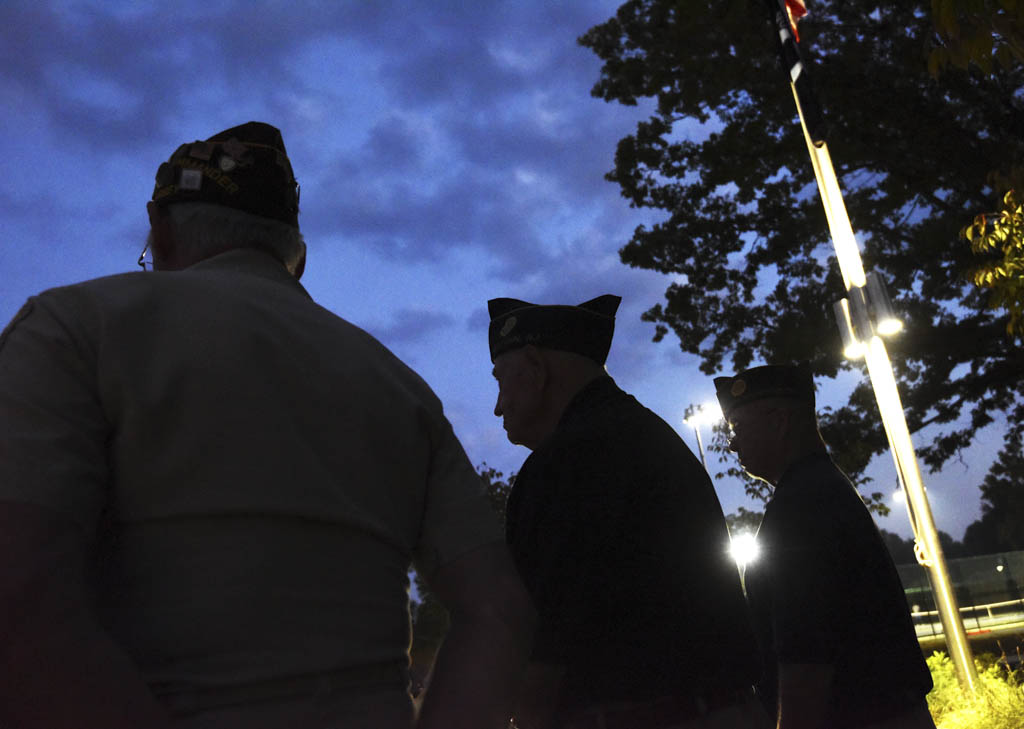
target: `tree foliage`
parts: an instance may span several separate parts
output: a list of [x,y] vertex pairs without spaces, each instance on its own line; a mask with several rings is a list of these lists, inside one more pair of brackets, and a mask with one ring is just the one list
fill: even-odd
[[[755,363],[808,360],[817,376],[833,377],[846,366],[831,306],[845,294],[788,82],[776,54],[774,26],[762,0],[629,0],[609,19],[578,39],[604,61],[592,95],[631,106],[645,98],[654,99],[654,111],[617,145],[614,168],[608,175],[632,206],[662,211],[664,217],[652,225],[640,225],[619,253],[624,263],[673,275],[664,300],[644,313],[659,340],[672,330],[684,351],[701,356],[701,370],[709,375]],[[938,43],[926,0],[900,2],[817,0],[801,26],[802,51],[830,128],[829,147],[867,268],[882,274],[906,325],[903,334],[889,342],[911,432],[936,423],[939,435],[919,453],[933,470],[972,442],[977,430],[999,418],[1007,418],[1011,436],[1024,428],[1024,354],[1006,334],[1006,315],[987,308],[984,294],[968,278],[975,261],[957,233],[974,211],[992,207],[991,170],[1003,170],[1024,151],[1024,112],[1021,67],[983,72],[952,69],[937,80],[928,73],[928,54]],[[855,476],[887,445],[866,377],[845,406],[821,412],[822,430],[843,469]]]
[[738,507],[737,512],[726,515],[726,520],[730,535],[735,536],[739,534],[756,534],[763,518],[763,512],[749,510],[743,507]]
[[992,291],[987,305],[994,310],[1005,309],[1008,314],[1006,330],[1008,336],[1024,339],[1024,205],[1020,202],[1024,186],[1019,185],[1005,193],[1002,210],[990,215],[980,214],[960,234],[970,242],[972,251],[983,260],[970,274],[975,285]]
[[[916,564],[917,561],[913,539],[905,539],[894,533],[888,531],[884,529],[879,529],[880,533],[884,542],[893,561],[896,565]],[[943,549],[945,557],[949,556]]]
[[966,70],[973,64],[987,74],[998,68],[1009,69],[1015,64],[1024,62],[1024,3],[1019,0],[931,0],[931,13],[939,43],[931,51],[928,58],[929,70],[936,77],[948,67]]
[[502,525],[505,523],[507,502],[516,474],[511,474],[506,479],[503,473],[483,462],[477,469],[483,483],[484,491]]
[[[939,42],[929,55],[929,69],[936,78],[950,66],[964,71],[973,65],[988,75],[999,69],[1011,70],[1024,62],[1024,0],[932,0],[932,14]],[[989,306],[996,310],[1005,309],[1008,313],[1007,334],[1020,337],[1024,326],[1024,219],[1021,202],[1024,191],[1024,170],[1020,165],[1024,160],[1016,158],[1008,173],[994,169],[989,176],[989,182],[997,193],[1004,192],[1001,208],[993,213],[975,215],[972,222],[962,228],[961,234],[971,245],[972,251],[984,260],[970,275],[976,285],[990,290]]]
[[963,539],[964,547],[972,554],[983,554],[1024,549],[1024,448],[1020,439],[1002,452],[981,486],[982,500],[982,517],[968,526]]

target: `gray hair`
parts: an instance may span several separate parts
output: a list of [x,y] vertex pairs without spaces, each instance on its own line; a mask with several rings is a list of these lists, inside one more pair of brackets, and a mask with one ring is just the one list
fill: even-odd
[[281,262],[296,277],[304,264],[306,245],[299,229],[281,221],[255,215],[221,205],[198,203],[178,203],[167,206],[166,210],[175,233],[175,243],[184,255],[194,260],[200,260],[230,249],[243,248],[254,248],[266,252]]

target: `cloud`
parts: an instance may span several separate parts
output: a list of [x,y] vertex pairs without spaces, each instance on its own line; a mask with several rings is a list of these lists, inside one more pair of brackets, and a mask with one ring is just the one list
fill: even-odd
[[[298,130],[287,139],[303,188],[303,225],[312,233],[350,237],[390,258],[437,260],[456,247],[478,247],[492,253],[502,276],[522,279],[547,264],[547,243],[537,231],[562,210],[584,204],[577,201],[611,185],[600,179],[605,169],[582,150],[597,145],[612,151],[616,133],[601,121],[581,116],[579,103],[597,67],[596,58],[575,44],[575,37],[606,16],[592,7],[557,9],[545,4],[377,3],[319,7],[299,14],[287,3],[265,3],[256,14],[245,3],[184,3],[173,6],[132,3],[89,6],[75,11],[19,2],[0,11],[8,64],[3,72],[42,104],[55,138],[99,154],[123,153],[128,148],[152,151],[153,166],[179,144],[274,110],[273,122]],[[327,143],[340,132],[351,140],[348,149]]]
[[508,270],[533,269],[545,260],[542,242],[535,233],[533,221],[553,204],[545,197],[517,196],[514,178],[483,167],[462,164],[456,157],[452,162],[455,172],[437,168],[435,176],[382,173],[381,155],[390,155],[392,151],[372,142],[355,156],[336,163],[332,174],[321,175],[322,187],[303,193],[303,199],[313,201],[304,208],[303,224],[309,232],[324,236],[337,235],[377,250],[382,257],[404,261],[441,260],[454,248],[473,247],[485,249]]
[[376,337],[390,346],[434,341],[440,332],[452,326],[454,319],[446,313],[420,309],[400,309],[392,313],[390,322],[380,327],[373,327],[373,332]]

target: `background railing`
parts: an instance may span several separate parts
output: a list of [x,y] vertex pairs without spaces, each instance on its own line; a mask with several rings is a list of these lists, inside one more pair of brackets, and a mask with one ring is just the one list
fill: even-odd
[[[972,639],[982,636],[991,637],[1016,634],[1024,635],[1024,550],[964,558],[948,559],[947,566],[968,637]],[[902,581],[919,640],[925,645],[941,640],[943,633],[927,570],[916,564],[897,566]]]

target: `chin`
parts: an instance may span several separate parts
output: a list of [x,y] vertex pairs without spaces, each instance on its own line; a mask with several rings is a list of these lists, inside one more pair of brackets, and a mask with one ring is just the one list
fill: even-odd
[[509,442],[514,445],[526,447],[532,450],[533,446],[528,443],[526,438],[520,435],[516,435],[512,433],[507,431],[506,434]]

